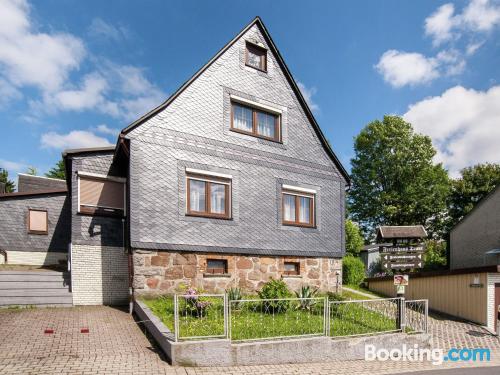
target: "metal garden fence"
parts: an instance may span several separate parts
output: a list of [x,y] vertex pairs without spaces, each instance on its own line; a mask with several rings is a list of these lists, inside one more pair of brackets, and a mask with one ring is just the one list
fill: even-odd
[[422,333],[427,332],[428,300],[411,300],[406,301],[402,298],[386,298],[365,300],[329,301],[328,297],[308,298],[256,299],[229,300],[226,294],[204,294],[200,295],[174,295],[174,335],[176,341],[214,339],[230,339],[234,341],[244,341],[322,336],[339,337],[347,337],[396,332]]
[[428,333],[428,300],[424,299],[418,300],[404,300],[404,319],[402,323],[408,333]]
[[229,338],[234,341],[242,341],[272,339],[278,339],[327,335],[328,317],[327,311],[328,303],[327,297],[321,298],[291,298],[269,299],[249,299],[233,301],[229,301]]
[[329,303],[330,317],[330,336],[337,337],[357,336],[382,333],[396,332],[401,331],[399,323],[401,310],[401,298],[384,298],[382,299],[359,300],[339,301],[333,301]]

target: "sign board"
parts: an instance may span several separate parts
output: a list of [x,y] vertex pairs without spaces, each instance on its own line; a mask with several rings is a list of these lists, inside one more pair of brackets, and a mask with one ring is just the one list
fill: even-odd
[[384,270],[403,270],[419,268],[423,268],[423,261],[417,261],[413,262],[382,262],[382,266]]
[[407,253],[418,252],[422,252],[426,249],[424,249],[424,245],[409,245],[399,244],[401,245],[389,246],[380,246],[380,250],[379,248],[380,253],[398,253],[402,252]]
[[409,285],[409,275],[404,275],[398,274],[400,275],[394,275],[394,285],[399,286],[405,286]]
[[383,262],[390,262],[394,261],[401,262],[413,262],[422,261],[423,259],[423,253],[401,253],[393,254],[389,253],[387,254],[383,254],[382,253],[381,258]]
[[403,285],[400,285],[396,286],[396,293],[399,295],[401,295],[405,293],[405,286]]

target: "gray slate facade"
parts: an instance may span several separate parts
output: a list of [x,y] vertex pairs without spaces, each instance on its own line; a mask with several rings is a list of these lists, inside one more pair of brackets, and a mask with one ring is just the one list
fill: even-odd
[[[341,257],[344,253],[344,207],[346,180],[326,151],[292,88],[260,27],[256,22],[164,109],[124,135],[130,142],[130,237],[132,247],[144,249],[307,256]],[[232,175],[232,220],[186,217],[185,212],[186,167]],[[281,109],[283,142],[277,143],[230,131],[230,94]],[[317,190],[316,215],[317,228],[300,228],[281,225],[281,187],[283,183]],[[268,49],[268,73],[245,66],[245,40],[257,40]]]
[[[61,252],[66,252],[71,238],[70,215],[70,203],[65,191],[60,193],[27,195],[20,195],[4,196],[0,198],[0,249],[8,251]],[[47,210],[48,218],[48,235],[28,234],[28,226],[27,222],[29,209],[38,209]]]
[[66,160],[71,176],[71,238],[72,244],[83,245],[90,245],[122,247],[124,244],[124,219],[116,217],[96,216],[84,215],[78,213],[78,172],[84,172],[97,174],[107,176],[121,176],[113,162],[114,150],[98,152],[70,154]]
[[463,218],[452,230],[450,234],[450,269],[468,268],[493,265],[500,265],[500,254],[489,254],[486,253],[496,249],[500,252],[500,185],[495,190],[479,202],[470,213]]
[[64,180],[43,177],[41,176],[34,176],[20,173],[18,176],[17,192],[34,192],[43,191],[62,190],[66,190],[66,181]]

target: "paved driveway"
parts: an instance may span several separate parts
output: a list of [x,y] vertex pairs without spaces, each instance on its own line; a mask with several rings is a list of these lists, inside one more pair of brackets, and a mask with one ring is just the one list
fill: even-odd
[[[255,366],[224,368],[191,368],[173,367],[167,364],[147,339],[138,325],[128,313],[109,307],[75,307],[76,308],[40,309],[17,311],[0,311],[0,374],[53,374],[57,373],[88,374],[102,373],[115,374],[250,374],[339,374],[350,373],[375,375],[376,374],[397,373],[437,368],[430,363],[345,361],[308,364]],[[492,361],[488,365],[500,365],[500,341],[476,325],[443,319],[431,319],[430,327],[435,336],[435,345],[445,349],[451,347],[488,347],[493,349]],[[43,333],[47,329],[53,329],[53,334]],[[87,328],[90,333],[81,333],[82,328]],[[448,363],[443,368],[457,365]]]

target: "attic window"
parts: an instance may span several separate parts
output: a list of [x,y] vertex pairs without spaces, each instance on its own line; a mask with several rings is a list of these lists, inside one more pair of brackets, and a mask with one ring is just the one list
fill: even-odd
[[265,48],[250,42],[246,42],[246,48],[245,63],[246,65],[261,71],[267,72],[267,51]]

